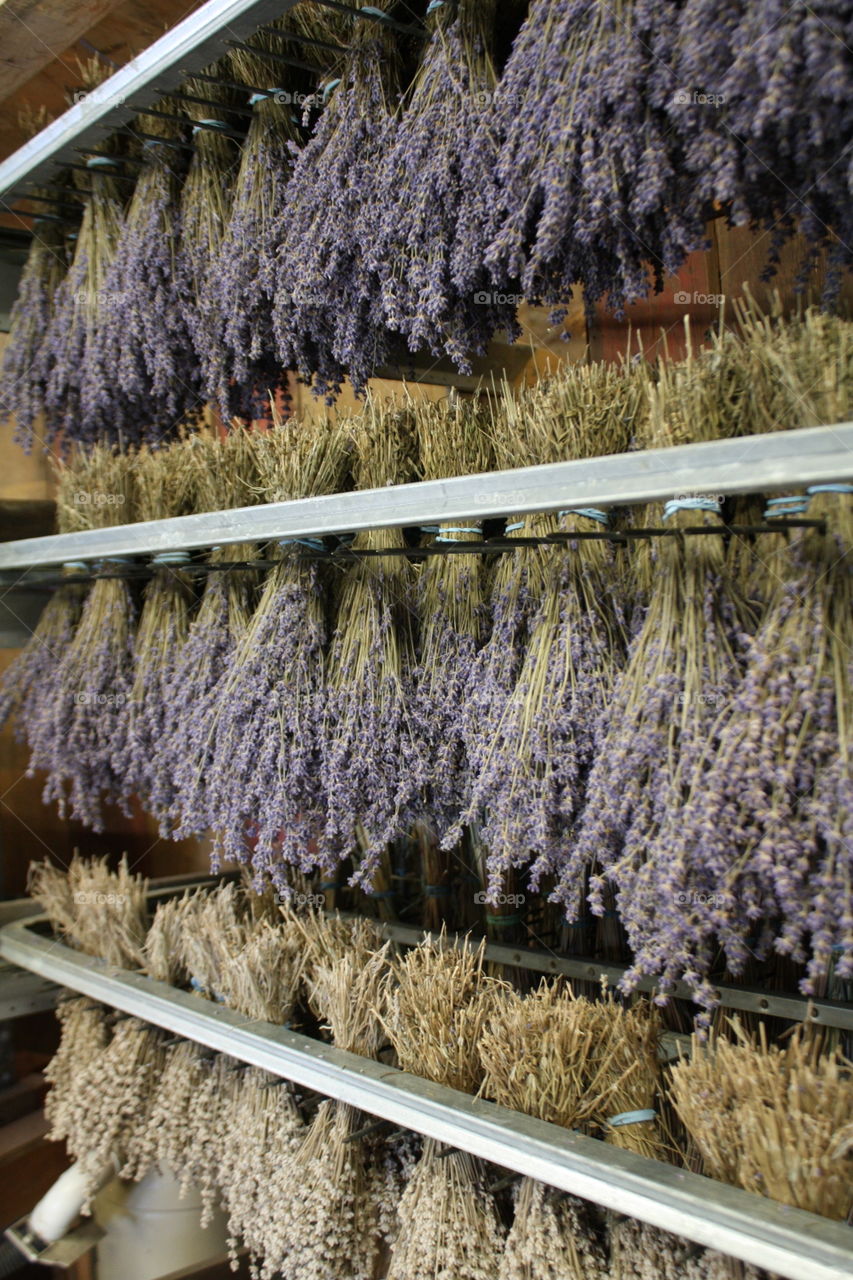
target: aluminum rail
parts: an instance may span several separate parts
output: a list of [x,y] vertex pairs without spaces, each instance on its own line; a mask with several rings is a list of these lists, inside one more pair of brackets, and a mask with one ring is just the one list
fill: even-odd
[[584,506],[608,507],[646,502],[699,493],[719,495],[761,492],[824,482],[853,480],[853,422],[736,439],[696,444],[354,492],[10,542],[0,545],[0,571],[51,566],[67,560],[97,560],[112,556],[148,555],[171,550],[189,550],[231,543],[340,534],[370,529],[414,526],[451,520],[482,519]]
[[275,19],[294,6],[298,0],[210,0],[170,30],[94,90],[82,96],[78,102],[0,164],[0,198],[5,199],[24,182],[49,181],[57,164],[79,162],[75,148],[101,147],[108,127],[118,128],[139,114],[139,104],[150,107],[169,90],[177,89],[187,72],[200,70],[226,53],[222,38],[245,39],[263,23]]
[[849,1280],[853,1266],[853,1229],[846,1226],[568,1131],[310,1039],[281,1027],[247,1020],[229,1009],[75,952],[36,931],[39,921],[13,923],[0,930],[0,955],[14,963],[133,1016],[396,1124],[446,1143],[484,1159],[766,1269],[790,1280]]
[[[768,1017],[778,1017],[795,1021],[803,1021],[853,1032],[853,1005],[842,1001],[794,996],[719,983],[715,988],[721,1008],[752,1012]],[[539,973],[564,976],[599,984],[603,978],[613,987],[618,986],[628,967],[577,956],[565,956],[545,951],[510,945],[488,942],[485,951],[487,959],[509,967],[520,968]],[[418,927],[377,920],[372,920],[383,937],[414,947],[429,931]],[[677,999],[691,1000],[691,990],[687,983],[677,982],[673,994]],[[637,990],[646,993],[656,990],[655,979],[649,978],[638,981]],[[345,918],[356,918],[356,913],[342,913]],[[457,938],[467,936],[459,932]]]

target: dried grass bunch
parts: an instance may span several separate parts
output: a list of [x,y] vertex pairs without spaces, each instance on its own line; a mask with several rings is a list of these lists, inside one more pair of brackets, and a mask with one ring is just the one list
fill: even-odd
[[41,905],[55,931],[72,946],[88,955],[96,956],[117,967],[136,968],[142,964],[147,927],[147,879],[130,873],[125,854],[114,872],[110,869],[105,859],[84,859],[75,851],[67,870],[62,870],[45,861],[30,864],[27,888],[31,897]]
[[170,942],[177,943],[171,962],[171,973],[212,999],[223,994],[225,968],[245,946],[254,929],[243,890],[234,883],[227,883],[211,891],[201,890],[185,894],[183,898],[158,906],[146,946],[151,976],[162,976]]
[[[543,980],[538,988],[526,996],[508,991],[480,1036],[479,1047],[484,1073],[481,1093],[502,1105],[566,1128],[601,1134],[611,1143],[660,1160],[666,1151],[654,1112],[660,1085],[657,1051],[660,1028],[658,1016],[644,1001],[626,1008],[611,997],[594,1002],[574,995],[566,983]],[[637,1123],[619,1123],[623,1115],[634,1112],[653,1113]]]
[[513,1221],[497,1275],[497,1280],[611,1280],[608,1262],[589,1204],[529,1178],[523,1178],[516,1188]]
[[763,1025],[757,1040],[747,1035],[736,1018],[732,1020],[733,1040],[715,1034],[704,1044],[694,1038],[691,1055],[673,1067],[670,1093],[679,1116],[700,1152],[708,1175],[808,1211],[843,1221],[851,1213],[853,1177],[853,1065],[836,1049],[826,1051],[809,1026],[798,1026],[785,1045],[768,1045]]
[[182,1196],[193,1186],[200,1192],[202,1200],[202,1226],[208,1224],[224,1197],[223,1167],[236,1136],[229,1130],[231,1098],[242,1077],[243,1065],[225,1055],[213,1054],[190,1042],[181,1042],[169,1048],[151,1110],[145,1139],[152,1161],[169,1168],[180,1183]]
[[74,1072],[72,1098],[59,1128],[55,1123],[53,1137],[65,1138],[70,1153],[93,1171],[114,1158],[119,1177],[139,1181],[155,1163],[150,1135],[150,1117],[166,1060],[163,1033],[134,1018],[123,1018],[114,1023],[112,1038],[103,1050]]
[[467,936],[461,946],[454,945],[443,932],[438,936],[430,935],[404,955],[393,960],[386,980],[385,1005],[382,1021],[402,1069],[463,1092],[476,1093],[484,1075],[478,1046],[482,1035],[509,990],[506,984],[488,975],[485,968],[485,941],[475,949]]
[[[283,1280],[323,1280],[330,1274],[341,1280],[372,1280],[385,1232],[389,1229],[389,1214],[382,1208],[390,1187],[381,1145],[357,1134],[364,1125],[364,1116],[348,1104],[323,1101],[298,1149],[280,1171],[277,1185],[283,1213],[280,1248],[267,1262],[264,1277],[280,1273]],[[348,954],[316,967],[310,982],[312,999],[331,1034],[335,1046],[363,1056],[376,1056],[382,1043],[381,1007],[386,984],[388,943],[363,963]]]
[[61,999],[55,1011],[60,1024],[60,1044],[45,1070],[45,1079],[51,1086],[45,1098],[45,1115],[51,1126],[50,1140],[59,1140],[70,1132],[77,1121],[75,1097],[77,1076],[90,1063],[100,1058],[109,1040],[105,1008],[83,997],[73,997]]
[[222,1114],[223,1129],[226,1134],[218,1176],[228,1217],[230,1244],[234,1257],[241,1245],[249,1251],[255,1274],[259,1274],[263,1259],[275,1249],[279,1208],[274,1190],[281,1168],[288,1163],[304,1138],[305,1125],[292,1088],[283,1081],[254,1067],[231,1075],[231,1089]]
[[[438,938],[431,935],[405,955],[395,960],[385,981],[383,1024],[403,1069],[446,1086],[473,1094],[483,1077],[477,1046],[483,1030],[507,988],[485,972],[485,942],[474,951],[467,937],[461,947],[452,946],[443,932]],[[446,1275],[463,1280],[490,1280],[496,1274],[505,1238],[492,1197],[486,1193],[483,1163],[462,1152],[443,1150],[440,1144],[428,1139],[399,1206],[400,1225],[388,1273],[389,1280],[417,1280],[425,1274]]]

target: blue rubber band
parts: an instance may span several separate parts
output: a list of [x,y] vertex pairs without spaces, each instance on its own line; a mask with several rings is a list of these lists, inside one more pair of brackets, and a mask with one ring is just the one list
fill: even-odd
[[333,90],[341,84],[341,78],[330,80],[323,88],[323,103],[326,104]]
[[119,565],[121,566],[133,564],[132,558],[120,556],[108,556],[101,560],[97,561],[95,567],[100,570],[112,565]]
[[446,535],[454,535],[470,533],[471,534],[479,534],[483,531],[480,526],[474,527],[469,526],[467,527],[457,527],[444,529],[437,539],[438,542],[452,542],[456,540],[455,537]]
[[189,563],[190,559],[189,553],[185,551],[160,552],[153,556],[151,563],[156,566],[181,565]]
[[252,94],[248,101],[248,105],[252,107],[260,102],[267,100],[271,96],[273,91],[259,91]]
[[363,16],[372,17],[383,22],[387,22],[391,20],[389,14],[385,11],[373,6],[365,6],[357,11],[357,16],[361,17]]
[[451,888],[447,885],[424,885],[423,890],[427,897],[440,898],[449,897],[451,894]]
[[321,551],[325,551],[325,545],[322,539],[307,537],[301,538],[295,537],[280,540],[278,544],[280,548],[285,549],[294,546],[301,546],[312,550]]
[[396,894],[395,890],[388,890],[384,891],[370,891],[369,897],[376,900],[386,900],[394,898]]
[[580,516],[592,520],[596,521],[601,524],[607,526],[610,518],[608,512],[601,509],[593,508],[579,508],[561,511],[557,514],[562,518],[572,515]]
[[702,497],[694,497],[682,499],[675,499],[666,503],[663,515],[664,520],[668,519],[679,511],[688,510],[707,511],[719,514],[721,510],[720,502],[712,498]]
[[194,126],[192,131],[193,135],[205,131],[205,126],[218,130],[229,130],[228,123],[215,119],[208,119],[206,118],[201,120]]
[[446,0],[431,0],[426,12],[426,17],[436,10],[444,6]]
[[86,164],[88,168],[108,167],[112,168],[116,166],[117,162],[114,158],[102,156],[93,156],[87,159]]
[[651,1109],[646,1109],[622,1113],[610,1118],[607,1123],[612,1127],[620,1127],[633,1124],[647,1122],[655,1119],[657,1114],[655,1110]]
[[524,528],[524,520],[519,522],[513,523],[506,526],[505,533],[509,533]]
[[71,561],[63,563],[62,568],[65,570],[69,570],[77,572],[84,572],[89,570],[91,566],[87,562],[79,561]]
[[767,520],[776,517],[803,515],[807,513],[809,506],[809,498],[801,495],[788,495],[767,500],[766,508],[764,512],[764,519]]
[[829,483],[810,486],[807,490],[807,495],[812,496],[821,493],[830,493],[849,494],[853,495],[853,485],[842,483]]

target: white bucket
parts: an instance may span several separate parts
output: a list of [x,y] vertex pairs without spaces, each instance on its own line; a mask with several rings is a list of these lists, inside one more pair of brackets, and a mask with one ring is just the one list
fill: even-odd
[[97,1280],[156,1280],[173,1272],[201,1264],[227,1252],[226,1217],[217,1211],[208,1227],[201,1227],[202,1199],[192,1186],[182,1200],[178,1181],[170,1173],[149,1173],[140,1183],[126,1183],[114,1178],[93,1201],[94,1221],[108,1233],[97,1246]]

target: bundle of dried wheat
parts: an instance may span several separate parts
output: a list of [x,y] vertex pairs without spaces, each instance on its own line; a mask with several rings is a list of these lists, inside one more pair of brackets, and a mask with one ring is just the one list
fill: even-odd
[[[282,1166],[272,1187],[280,1218],[279,1248],[267,1256],[265,1275],[281,1274],[282,1280],[323,1280],[331,1274],[338,1280],[372,1280],[382,1242],[381,1228],[388,1215],[382,1213],[375,1193],[382,1182],[376,1167],[380,1156],[377,1144],[358,1133],[364,1126],[363,1116],[350,1105],[324,1100],[294,1157]],[[348,954],[316,968],[312,980],[312,996],[336,1047],[365,1056],[375,1056],[382,1044],[380,1017],[387,973],[387,945],[362,964]]]
[[111,871],[105,859],[84,859],[76,851],[66,872],[45,862],[31,864],[27,891],[43,908],[56,932],[78,950],[99,957],[116,966],[138,968],[143,962],[143,949],[147,926],[146,898],[149,883],[144,878],[130,874],[125,854],[116,871]]
[[[484,972],[485,943],[475,951],[468,940],[454,948],[444,934],[436,938],[431,935],[405,956],[395,961],[385,984],[383,1024],[402,1068],[444,1085],[475,1093],[483,1074],[478,1051],[479,1039],[506,986]],[[444,1150],[430,1139],[404,1193],[399,1210],[400,1228],[392,1253],[387,1280],[419,1280],[424,1275],[452,1275],[455,1280],[491,1280],[497,1270],[504,1244],[504,1234],[492,1199],[486,1192],[483,1165],[466,1153]]]
[[297,1001],[302,981],[304,958],[297,939],[282,926],[261,921],[250,934],[239,951],[227,958],[221,970],[220,990],[227,1005],[249,1019],[283,1024],[290,1021]]
[[735,1040],[714,1036],[705,1044],[695,1039],[691,1056],[673,1067],[671,1094],[677,1112],[702,1155],[708,1175],[796,1207],[842,1221],[851,1212],[853,1177],[853,1152],[850,1141],[853,1130],[853,1076],[850,1063],[835,1049],[825,1053],[807,1027],[800,1025],[784,1046],[769,1046],[763,1024],[757,1040],[747,1035],[736,1018],[730,1021]]

